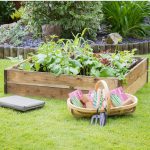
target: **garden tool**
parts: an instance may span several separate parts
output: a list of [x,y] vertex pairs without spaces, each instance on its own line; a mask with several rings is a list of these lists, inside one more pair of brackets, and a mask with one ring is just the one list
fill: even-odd
[[104,112],[99,112],[100,108],[101,109],[103,101],[105,100],[104,95],[104,90],[102,90],[98,89],[97,96],[97,103],[98,107],[97,110],[97,114],[92,116],[91,119],[91,124],[97,124],[99,120],[99,122],[100,126],[104,126],[106,123],[107,116],[106,111],[106,104],[104,107]]
[[105,112],[102,112],[98,114],[98,110],[100,109],[97,109],[97,114],[92,116],[91,120],[91,124],[97,124],[99,120],[100,127],[101,126],[105,126],[107,118],[106,109]]

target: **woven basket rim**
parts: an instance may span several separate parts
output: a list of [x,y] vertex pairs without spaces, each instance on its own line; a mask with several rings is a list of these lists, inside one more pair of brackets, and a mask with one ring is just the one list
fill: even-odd
[[[112,111],[116,111],[129,109],[135,107],[137,105],[138,101],[137,97],[131,94],[127,93],[126,93],[130,98],[131,96],[133,100],[134,98],[134,102],[131,104],[123,106],[116,107],[110,108],[110,114],[111,112]],[[89,108],[84,108],[78,107],[74,105],[70,102],[70,98],[67,99],[67,104],[70,109],[72,109],[83,112],[92,112],[90,113],[95,112],[97,112],[97,109],[91,108],[93,109]],[[101,110],[102,113],[104,110]]]

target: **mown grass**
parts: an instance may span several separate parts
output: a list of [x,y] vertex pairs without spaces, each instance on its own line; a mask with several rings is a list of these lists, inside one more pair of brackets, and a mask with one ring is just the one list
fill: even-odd
[[[132,149],[141,150],[148,150],[150,146],[150,91],[149,93],[150,85],[149,81],[141,90],[136,93],[139,101],[138,104],[137,109],[134,114],[128,116],[114,117],[108,118],[107,125],[103,128],[97,125],[95,126],[90,125],[89,119],[76,119],[70,115],[67,109],[66,101],[50,99],[40,98],[46,102],[46,104],[44,108],[36,110],[23,113],[9,109],[4,108],[0,108],[0,150],[55,150],[61,149],[68,150],[92,150],[117,150],[115,149],[124,150],[128,150]],[[0,60],[0,96],[4,96],[3,91],[3,72],[4,68],[12,65],[12,62],[7,60]],[[150,55],[147,56],[150,58]]]

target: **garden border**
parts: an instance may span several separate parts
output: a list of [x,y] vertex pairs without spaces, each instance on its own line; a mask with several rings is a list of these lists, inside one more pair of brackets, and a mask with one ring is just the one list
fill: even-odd
[[105,79],[107,83],[110,89],[110,90],[118,87],[121,86],[124,88],[125,92],[132,94],[134,93],[141,88],[142,88],[145,83],[148,82],[148,68],[147,70],[148,63],[148,59],[146,58],[139,58],[141,59],[138,64],[131,69],[126,75],[125,77],[128,84],[124,84],[115,77],[101,77],[83,76],[79,75],[75,76],[63,75],[57,76],[51,73],[47,72],[25,71],[17,69],[17,68],[19,64],[7,69],[5,69],[4,73],[4,77],[5,87],[4,89],[5,93],[9,93],[14,94],[25,96],[38,96],[51,98],[66,99],[68,96],[68,94],[76,89],[80,89],[84,91],[82,92],[86,92],[89,90],[94,89],[95,84],[98,80]]
[[0,59],[4,59],[8,57],[19,57],[17,56],[22,55],[24,59],[26,59],[29,53],[35,53],[37,50],[37,48],[29,47],[18,47],[8,46],[0,45]]
[[[30,53],[36,53],[37,49],[38,48],[28,47],[18,47],[8,46],[0,45],[0,59],[3,59],[9,57],[16,57],[20,55],[22,55],[24,59],[26,59],[29,52]],[[145,54],[150,53],[150,41],[145,42],[131,43],[118,44],[118,49],[123,50],[133,50],[131,49],[136,48],[139,50],[135,53],[138,54]],[[116,46],[112,44],[91,44],[92,48],[94,49],[94,53],[98,53],[102,50],[106,50],[111,49],[111,52],[114,52]]]
[[[118,43],[117,48],[122,51],[123,50],[132,50],[133,48],[137,48],[136,54],[146,54],[150,53],[150,41],[145,41],[143,42],[131,43],[127,43],[119,44]],[[110,49],[112,53],[113,52],[114,52],[116,45],[112,44],[92,44],[92,48],[94,49],[94,53],[98,53],[102,50],[106,50]]]

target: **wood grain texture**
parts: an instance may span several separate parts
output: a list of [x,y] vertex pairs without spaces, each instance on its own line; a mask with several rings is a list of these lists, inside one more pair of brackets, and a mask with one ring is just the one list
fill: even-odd
[[129,43],[128,46],[128,50],[130,50],[130,52],[133,48],[133,43]]
[[126,50],[126,44],[122,44],[122,50]]
[[133,68],[132,68],[126,76],[125,78],[126,78],[127,85],[124,85],[124,88],[128,87],[130,85],[134,82],[145,73],[147,73],[147,67],[148,63],[147,58],[144,58],[144,59]]
[[4,70],[4,93],[7,94],[7,70]]
[[17,47],[12,47],[12,53],[11,57],[17,57]]
[[133,43],[133,48],[136,48],[138,50],[134,53],[138,54],[139,52],[139,43]]
[[143,43],[141,41],[139,44],[139,54],[144,54]]
[[4,58],[10,57],[10,47],[9,46],[5,46],[4,49]]
[[126,87],[125,89],[124,87],[125,92],[134,94],[135,93],[144,86],[144,85],[147,81],[147,73],[146,71],[143,75],[138,78],[136,78],[138,79],[134,81],[131,85],[127,86]]
[[123,44],[119,44],[119,50],[122,51],[123,51]]
[[144,54],[148,54],[148,42],[144,42],[143,44]]
[[[119,50],[122,50],[120,51],[125,50],[132,50],[133,48],[137,48],[136,54],[146,54],[150,52],[150,42],[138,42],[136,43],[127,43],[119,44],[117,45]],[[105,45],[100,44],[100,46],[99,44],[100,50],[106,50],[110,48],[111,48],[111,52],[115,52],[114,51],[116,47],[115,45],[111,44],[103,44]],[[99,51],[94,51],[95,53],[99,53]],[[95,46],[98,47],[98,44]]]
[[66,99],[68,97],[68,93],[72,92],[74,90],[67,88],[60,88],[54,87],[56,88],[52,87],[39,85],[38,86],[33,84],[34,85],[30,84],[25,84],[13,83],[7,82],[7,93],[15,94],[23,96],[35,96],[51,98]]
[[24,57],[24,48],[22,47],[18,47],[17,53],[18,51],[18,56],[21,55]]
[[15,70],[8,70],[7,73],[7,81],[9,81],[17,83],[25,83],[42,84],[48,84],[52,86],[53,85],[68,86],[71,88],[75,88],[89,90],[94,88],[95,84],[98,80],[105,79],[107,83],[108,84],[110,89],[113,89],[117,87],[118,85],[118,79],[116,78],[99,78],[87,76],[71,76],[65,75],[55,76],[55,75],[51,73],[41,72],[32,72],[17,70],[13,69]]
[[0,59],[3,59],[4,57],[4,48],[1,44],[0,46]]

